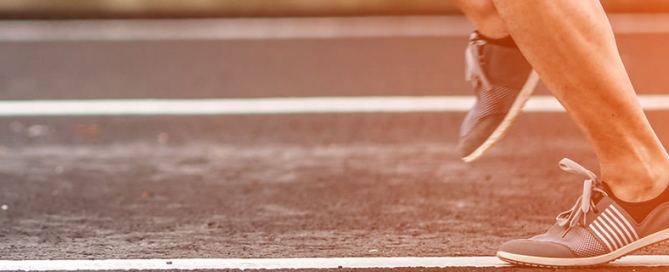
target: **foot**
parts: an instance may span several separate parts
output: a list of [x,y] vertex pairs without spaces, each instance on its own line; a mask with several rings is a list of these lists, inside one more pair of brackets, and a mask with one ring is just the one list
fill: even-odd
[[[567,159],[563,159],[559,165],[566,171],[583,174],[589,178],[585,181],[583,194],[577,201],[571,210],[561,213],[557,218],[557,223],[545,233],[528,239],[513,240],[502,245],[496,256],[504,261],[515,264],[550,268],[591,266],[611,262],[641,248],[664,241],[669,239],[669,201],[661,201],[655,206],[639,215],[637,203],[625,203],[615,198],[610,192],[609,188],[592,173],[581,166]],[[660,196],[666,196],[666,192]]]
[[460,129],[460,138],[458,148],[464,161],[470,162],[480,157],[500,139],[517,117],[526,101],[529,99],[539,80],[538,76],[516,47],[495,44],[487,42],[477,31],[470,35],[470,42],[466,50],[467,80],[472,82],[477,98],[475,105],[465,118]]

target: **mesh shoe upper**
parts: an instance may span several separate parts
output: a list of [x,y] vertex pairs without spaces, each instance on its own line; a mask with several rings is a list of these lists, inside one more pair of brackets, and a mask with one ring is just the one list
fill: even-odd
[[[477,99],[475,104],[462,123],[460,130],[460,138],[459,149],[463,157],[468,156],[487,141],[508,115],[516,115],[520,109],[516,109],[516,113],[512,111],[513,104],[520,98],[526,100],[530,95],[518,96],[525,86],[532,71],[531,67],[520,51],[516,48],[487,43],[478,33],[474,32],[470,38],[470,42],[465,53],[466,59],[466,78],[472,83]],[[529,88],[529,94],[533,90],[536,83]]]

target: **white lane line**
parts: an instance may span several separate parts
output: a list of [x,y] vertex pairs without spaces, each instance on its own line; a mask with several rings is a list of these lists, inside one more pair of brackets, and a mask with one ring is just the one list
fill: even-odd
[[132,260],[48,260],[0,261],[0,270],[29,270],[33,271],[66,270],[128,270],[135,269],[142,270],[183,269],[187,270],[194,269],[315,269],[352,268],[381,268],[426,267],[494,267],[508,266],[495,257],[429,257],[425,258],[415,257],[402,257],[398,258],[295,258],[273,259],[158,259]]
[[[192,19],[184,20],[74,20],[52,21],[0,21],[0,42],[84,41],[158,41],[181,40],[255,40],[278,39],[324,39],[380,37],[429,37],[466,36],[475,28],[464,16],[451,16],[362,17],[283,18]],[[609,18],[615,32],[620,34],[643,33],[669,33],[669,14],[610,14]]]
[[669,13],[647,14],[626,14],[622,13],[620,14],[609,14],[608,16],[614,32],[618,34],[650,34],[669,33]]
[[450,97],[310,97],[288,98],[253,98],[219,99],[167,100],[62,100],[27,101],[0,101],[0,116],[56,116],[79,115],[201,115],[294,114],[317,113],[349,113],[372,112],[428,112],[451,111],[459,112],[468,110],[474,102],[474,97]]
[[[475,268],[498,268],[512,266],[495,257],[485,256],[478,257],[393,257],[353,258],[288,258],[266,259],[121,259],[99,260],[0,260],[0,271],[57,271],[92,270],[165,270],[226,269],[323,269],[346,268],[409,268],[413,267],[436,268],[468,267]],[[639,255],[625,257],[608,265],[616,267],[669,267],[669,256],[648,256]]]
[[[395,97],[307,97],[285,98],[243,98],[221,99],[140,99],[118,100],[36,100],[14,101],[0,101],[0,116],[78,116],[101,115],[244,115],[267,114],[302,114],[325,113],[395,113],[422,112],[465,112],[470,110],[475,101],[474,96],[437,96],[407,97],[397,96]],[[562,112],[565,110],[553,96],[533,96],[524,107],[524,112]],[[639,99],[645,110],[669,110],[669,95],[641,95]]]
[[323,39],[369,37],[444,36],[461,36],[469,34],[473,28],[471,23],[461,16],[421,17],[410,17],[357,17],[335,18],[330,17],[316,18],[275,18],[271,19],[261,18],[164,20],[110,20],[28,21],[0,21],[0,41],[26,42],[31,41],[155,41],[178,40],[255,40],[278,39]]

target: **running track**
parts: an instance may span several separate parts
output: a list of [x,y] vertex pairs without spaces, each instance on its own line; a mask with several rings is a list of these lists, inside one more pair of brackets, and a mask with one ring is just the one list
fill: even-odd
[[[369,270],[393,267],[450,267],[456,269],[514,270],[489,257],[505,235],[490,230],[467,233],[467,229],[481,230],[485,221],[503,221],[492,211],[519,210],[507,213],[547,220],[546,211],[519,205],[518,201],[493,202],[495,206],[509,206],[501,210],[472,204],[497,195],[524,196],[529,202],[542,200],[519,189],[500,191],[505,187],[521,188],[528,181],[553,177],[559,156],[574,156],[592,165],[593,157],[573,125],[543,87],[507,139],[487,159],[470,166],[460,163],[452,150],[457,126],[472,99],[462,75],[462,51],[470,25],[460,17],[429,18],[383,18],[171,21],[157,22],[0,22],[0,102],[3,172],[2,202],[8,208],[0,213],[3,225],[0,270],[35,269],[41,270],[94,269],[231,269],[364,267]],[[85,195],[118,199],[112,193],[119,184],[142,187],[139,196],[149,197],[161,190],[172,193],[189,188],[166,180],[204,170],[195,168],[210,157],[198,154],[208,147],[224,155],[219,163],[232,165],[195,184],[220,188],[216,182],[267,184],[261,191],[270,202],[255,200],[235,213],[217,211],[222,221],[206,220],[205,225],[229,224],[229,228],[254,228],[262,241],[271,237],[269,245],[231,243],[208,249],[206,236],[195,222],[184,232],[177,227],[193,223],[174,219],[137,201],[134,212],[111,214]],[[665,143],[669,137],[669,127],[663,124],[669,104],[666,96],[669,38],[667,16],[613,17],[622,55],[653,124]],[[337,202],[294,202],[277,187],[275,179],[306,188],[315,171],[329,173],[330,162],[349,161],[342,175],[349,187],[335,187],[345,195],[357,195],[353,188],[368,190],[370,199],[349,199],[366,206],[376,194],[410,199],[405,203],[377,202],[381,209],[361,207],[362,212],[349,212],[380,224],[367,226],[338,212],[322,218],[324,226],[294,232],[222,220],[233,215],[254,223],[253,214],[275,213],[278,221],[315,224],[300,214],[319,215],[306,206],[317,204],[350,206]],[[393,234],[403,238],[406,231],[389,226],[398,222],[381,220],[386,212],[406,216],[427,200],[429,208],[450,205],[484,217],[457,214],[462,220],[449,221],[453,214],[429,220],[429,212],[401,225],[412,227],[414,233],[398,244]],[[138,163],[114,162],[155,153],[187,158],[184,168],[125,175],[121,171],[136,171]],[[468,197],[418,197],[381,187],[458,190],[452,187],[478,183],[481,178],[491,191]],[[669,264],[669,256],[625,258],[616,265],[633,266],[638,270]],[[178,229],[163,233],[132,218],[145,211],[144,217],[166,220]],[[302,238],[326,232],[323,245],[307,252],[298,250]],[[204,239],[194,252],[169,246],[189,239],[186,232]],[[125,230],[125,221],[139,224],[132,237],[116,241],[115,231]],[[423,238],[436,233],[462,233],[450,238],[448,246],[429,243],[443,238]],[[286,172],[283,166],[271,162],[309,160]],[[351,237],[346,230],[369,233],[357,239],[331,240],[333,236]],[[253,179],[226,174],[237,169],[258,173]],[[249,234],[242,229],[231,234],[230,241],[243,241]],[[538,227],[529,220],[519,232],[534,233]],[[434,221],[454,225],[450,229],[430,230]],[[155,190],[161,181],[144,180],[146,176],[162,177],[165,189]],[[110,220],[110,228],[85,227]],[[549,189],[531,182],[535,194]],[[88,187],[86,183],[101,177],[97,187]],[[426,177],[436,179],[441,185],[420,181]],[[366,188],[369,177],[383,177]],[[650,254],[669,254],[660,247]],[[415,185],[402,185],[404,180],[415,180]],[[263,198],[250,191],[248,199]],[[524,170],[516,169],[510,162],[523,165]],[[173,201],[179,208],[189,202]],[[611,265],[610,270],[629,268]],[[81,240],[98,241],[94,246]],[[170,166],[161,160],[154,165]],[[329,222],[343,222],[339,228]],[[174,248],[158,254],[160,248]],[[434,158],[421,161],[426,154]]]

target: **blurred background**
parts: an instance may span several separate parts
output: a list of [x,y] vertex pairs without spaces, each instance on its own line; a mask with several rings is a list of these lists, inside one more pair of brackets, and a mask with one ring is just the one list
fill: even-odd
[[[301,17],[324,16],[372,16],[395,15],[426,15],[459,14],[458,10],[447,0],[367,0],[363,1],[355,0],[193,0],[186,1],[178,0],[0,0],[0,19],[97,19],[126,18],[202,18],[225,17]],[[663,0],[601,0],[608,12],[669,12],[669,1]]]

